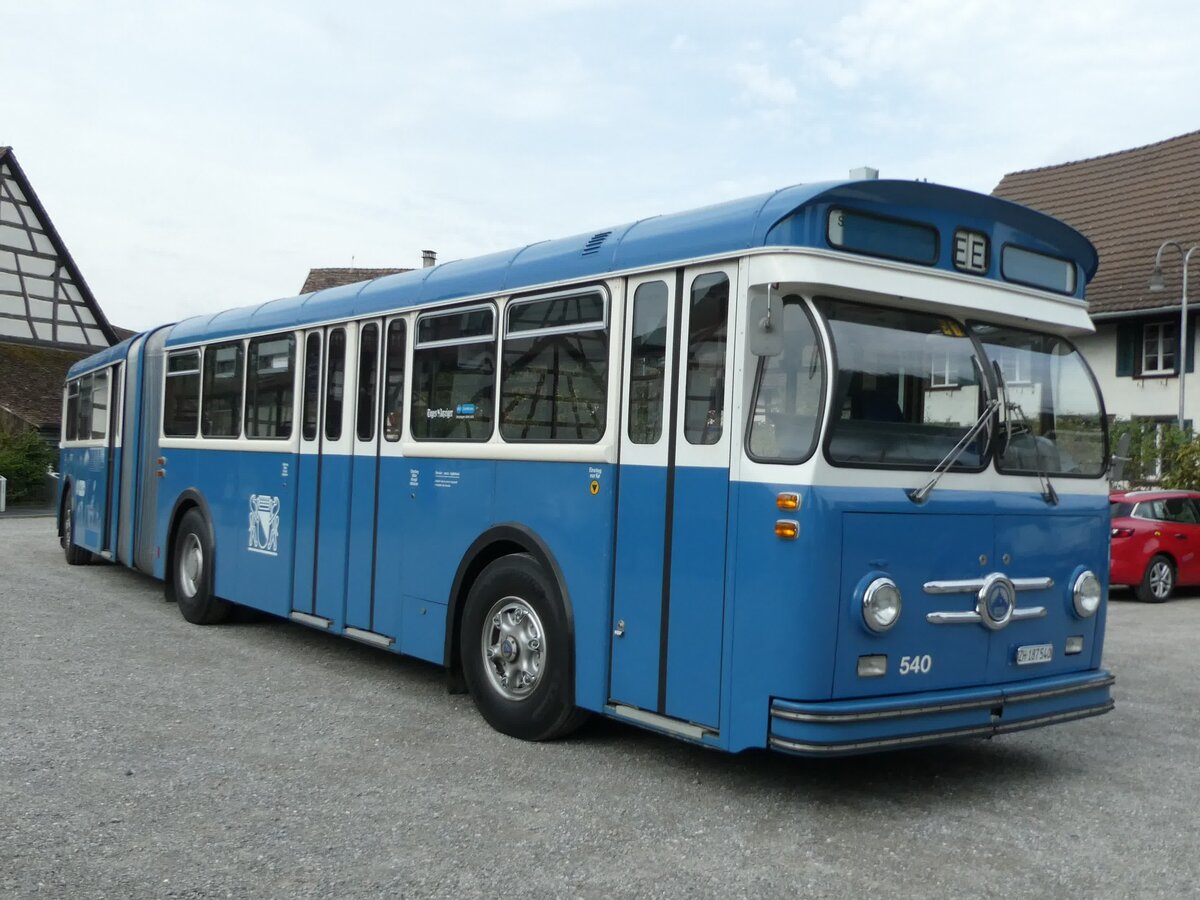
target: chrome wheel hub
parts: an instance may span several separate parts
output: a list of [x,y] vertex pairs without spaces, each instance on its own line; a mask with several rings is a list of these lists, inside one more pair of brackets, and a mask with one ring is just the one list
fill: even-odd
[[1153,565],[1150,575],[1150,586],[1152,594],[1159,598],[1166,597],[1170,592],[1172,584],[1172,573],[1169,565],[1160,561]]
[[196,534],[189,533],[185,538],[179,559],[180,587],[186,597],[191,598],[197,595],[203,571],[203,548]]
[[523,700],[535,690],[545,667],[547,649],[545,645],[544,630],[538,615],[528,603],[520,598],[510,596],[502,599],[493,606],[485,618],[481,636],[481,648],[486,672],[493,689],[509,700]]

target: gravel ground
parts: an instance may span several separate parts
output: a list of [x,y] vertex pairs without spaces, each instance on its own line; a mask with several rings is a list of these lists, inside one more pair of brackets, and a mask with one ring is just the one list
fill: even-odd
[[199,628],[185,623],[152,580],[113,566],[66,567],[48,519],[0,520],[0,897],[610,897],[1198,896],[1200,880],[1200,720],[1194,646],[1200,631],[1200,594],[1149,607],[1118,596],[1111,605],[1106,664],[1118,675],[1116,712],[1105,717],[983,742],[844,760],[801,760],[757,752],[728,757],[610,722],[594,721],[571,740],[532,746],[492,732],[466,697],[447,695],[440,669],[284,622],[248,614],[228,626]]

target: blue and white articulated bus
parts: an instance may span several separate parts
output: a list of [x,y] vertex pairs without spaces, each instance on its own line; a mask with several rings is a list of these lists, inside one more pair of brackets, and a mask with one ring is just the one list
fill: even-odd
[[773,193],[187,320],[147,332],[74,365],[65,388],[60,532],[69,563],[100,556],[158,577],[187,620],[201,624],[223,621],[235,603],[444,666],[497,730],[534,741],[564,735],[594,712],[729,752],[760,746],[802,755],[844,754],[995,735],[1106,713],[1113,677],[1101,667],[1108,571],[1107,434],[1104,407],[1092,374],[1069,338],[1092,331],[1083,296],[1098,259],[1088,240],[1057,220],[1000,199],[927,183],[873,180],[801,185]]

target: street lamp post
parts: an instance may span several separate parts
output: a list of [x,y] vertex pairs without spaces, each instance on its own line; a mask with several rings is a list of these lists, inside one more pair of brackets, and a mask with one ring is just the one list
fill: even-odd
[[1165,285],[1162,272],[1161,259],[1164,250],[1168,247],[1173,247],[1180,253],[1183,263],[1181,305],[1178,360],[1179,372],[1178,425],[1181,431],[1184,427],[1184,418],[1187,334],[1188,290],[1188,266],[1193,252],[1200,248],[1200,244],[1193,245],[1185,252],[1181,244],[1172,240],[1166,240],[1160,246],[1156,254],[1154,269],[1150,280],[1149,291],[1156,292],[1163,290]]

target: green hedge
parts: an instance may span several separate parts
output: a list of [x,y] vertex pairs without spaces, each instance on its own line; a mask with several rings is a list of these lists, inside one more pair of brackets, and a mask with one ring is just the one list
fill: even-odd
[[0,474],[7,479],[7,502],[12,503],[27,500],[44,498],[47,469],[55,462],[57,451],[48,445],[33,430],[32,431],[0,432]]
[[[1120,481],[1127,483],[1132,488],[1153,486],[1174,489],[1200,490],[1200,438],[1175,425],[1163,425],[1160,430],[1153,422],[1119,420],[1112,423],[1110,438],[1114,454],[1122,435],[1129,434],[1129,445],[1124,455],[1128,457]],[[1156,477],[1156,466],[1160,459],[1161,464]]]

